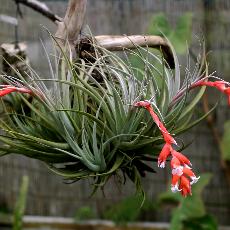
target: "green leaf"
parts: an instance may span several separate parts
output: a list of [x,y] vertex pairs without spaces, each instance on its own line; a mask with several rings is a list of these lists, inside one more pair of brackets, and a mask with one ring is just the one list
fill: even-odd
[[196,229],[203,230],[217,230],[218,228],[217,222],[213,216],[207,214],[199,218],[191,218],[183,222],[183,224],[186,229],[187,230],[192,230]]
[[221,148],[223,159],[230,162],[230,121],[226,121],[228,122],[225,122],[224,127],[224,132],[223,136],[221,140]]
[[76,221],[89,220],[95,219],[96,217],[95,213],[94,212],[90,206],[82,206],[84,207],[80,207],[77,211],[74,217]]
[[187,13],[180,16],[180,17],[177,21],[176,27],[174,31],[170,37],[169,38],[178,54],[182,54],[186,53],[188,47],[191,41],[192,29],[192,13]]
[[19,197],[16,203],[16,206],[14,211],[13,222],[13,230],[22,230],[23,228],[23,217],[26,205],[27,191],[28,193],[29,180],[28,176],[23,176],[22,181],[21,187],[20,188]]
[[[192,196],[189,196],[185,198],[181,197],[180,198],[179,206],[173,211],[172,219],[171,221],[170,230],[178,230],[183,229],[183,221],[185,221],[191,218],[200,218],[207,214],[206,213],[205,207],[202,199],[201,194],[206,185],[208,184],[211,178],[211,174],[202,174],[200,177],[199,182],[192,186]],[[178,196],[176,193],[174,197]],[[177,199],[178,202],[178,198],[174,198]]]
[[162,33],[167,37],[169,37],[172,31],[172,29],[165,14],[163,13],[159,13],[153,16],[152,17],[150,21],[149,26],[147,30],[147,33],[153,35],[162,35]]
[[160,13],[158,14],[153,16],[150,22],[150,24],[147,30],[147,33],[153,35],[157,35],[161,36],[163,34],[169,39],[177,53],[182,54],[186,52],[191,40],[192,30],[192,14],[190,13],[186,13],[179,17],[177,21],[175,29],[170,24],[165,14],[164,13]]
[[128,222],[136,221],[140,215],[143,209],[147,210],[151,210],[153,206],[150,203],[150,201],[145,201],[143,206],[141,206],[143,199],[142,194],[138,194],[134,196],[131,196],[123,200],[116,204],[114,204],[110,207],[105,210],[103,214],[103,218],[111,220],[119,224],[124,224]]

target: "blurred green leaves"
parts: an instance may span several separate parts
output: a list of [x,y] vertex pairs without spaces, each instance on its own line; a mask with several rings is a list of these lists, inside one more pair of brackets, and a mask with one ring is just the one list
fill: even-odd
[[221,142],[221,148],[223,159],[230,162],[230,121],[226,121],[228,122],[225,122],[224,127],[224,132]]
[[96,217],[96,216],[91,207],[89,206],[83,206],[81,207],[77,210],[75,215],[74,218],[76,221],[80,221],[92,219]]
[[154,15],[151,20],[148,28],[147,33],[153,35],[158,35],[162,36],[162,34],[168,38],[174,47],[174,48],[178,54],[182,54],[186,53],[188,47],[191,41],[192,29],[192,13],[186,13],[179,17],[176,24],[175,28],[171,25],[167,18],[165,14],[161,13]]
[[102,214],[103,219],[108,219],[113,221],[118,224],[124,224],[128,222],[132,222],[138,220],[138,219],[141,215],[141,213],[146,212],[152,212],[156,209],[152,202],[147,199],[147,197],[142,206],[143,199],[142,195],[134,195],[136,196],[131,196],[109,207],[105,210],[103,216]]
[[25,210],[26,204],[27,195],[29,183],[29,179],[28,176],[23,176],[22,181],[22,183],[20,189],[18,200],[17,200],[14,212],[13,221],[13,230],[22,230],[23,228],[23,218]]
[[174,194],[170,192],[164,193],[160,195],[159,200],[161,204],[176,203],[179,205],[173,210],[172,215],[170,230],[180,230],[195,229],[194,226],[200,230],[213,230],[217,229],[217,225],[215,220],[211,216],[206,213],[205,206],[201,194],[205,187],[209,182],[211,178],[211,174],[202,174],[199,180],[199,183],[194,184],[192,189],[193,193],[192,195],[185,198],[181,197],[179,193]]

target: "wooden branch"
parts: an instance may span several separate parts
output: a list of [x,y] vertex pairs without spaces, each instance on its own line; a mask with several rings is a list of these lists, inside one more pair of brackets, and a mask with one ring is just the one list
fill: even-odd
[[[62,19],[58,16],[50,11],[47,5],[37,0],[13,0],[18,3],[22,4],[35,10],[48,18],[57,24],[58,28],[55,37],[59,40],[59,44],[63,46],[67,39],[73,49],[78,39],[79,34],[82,28],[86,10],[87,0],[69,0],[69,2],[65,17]],[[143,47],[149,47],[158,49],[162,51],[164,58],[168,64],[170,68],[175,68],[174,58],[170,47],[166,40],[159,36],[146,36],[140,35],[124,36],[120,36],[102,35],[100,36],[96,36],[95,38],[99,45],[111,51],[117,51],[127,49],[135,49],[137,45]]]
[[66,39],[69,41],[70,45],[74,45],[74,44],[78,39],[79,34],[82,28],[86,10],[87,0],[70,0],[68,6],[64,19],[62,22],[58,22],[58,27],[57,31],[55,35],[56,38],[60,39],[60,41],[64,43]]
[[163,55],[168,64],[170,68],[175,68],[175,65],[173,55],[170,47],[167,41],[163,38],[159,36],[155,36],[151,35],[147,36],[140,35],[122,36],[118,36],[102,35],[100,36],[96,36],[95,38],[99,45],[111,51],[118,51],[126,49],[134,49],[138,48],[136,46],[155,48],[161,50],[162,50]]
[[31,8],[39,13],[40,13],[49,19],[56,23],[62,21],[62,19],[57,15],[52,12],[45,3],[43,3],[37,0],[14,0],[15,2],[26,6]]

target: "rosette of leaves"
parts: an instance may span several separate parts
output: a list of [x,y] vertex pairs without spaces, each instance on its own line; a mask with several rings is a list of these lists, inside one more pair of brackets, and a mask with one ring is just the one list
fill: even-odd
[[[3,132],[0,136],[0,141],[4,144],[0,145],[1,155],[13,153],[22,155],[43,161],[54,172],[70,181],[75,181],[85,178],[92,178],[96,188],[104,185],[112,175],[124,176],[124,180],[128,177],[135,183],[137,190],[141,190],[141,177],[147,172],[155,172],[153,168],[154,164],[147,161],[154,161],[161,148],[163,141],[160,131],[147,112],[143,109],[134,108],[133,103],[138,100],[150,99],[157,113],[169,131],[176,135],[189,129],[204,117],[191,121],[194,107],[201,97],[204,91],[204,86],[194,94],[188,93],[188,86],[203,74],[202,60],[197,63],[193,72],[188,71],[182,84],[179,63],[174,53],[175,71],[169,68],[161,56],[156,56],[151,50],[136,46],[136,51],[126,50],[122,58],[118,55],[101,48],[93,40],[94,54],[88,61],[81,59],[73,60],[67,51],[62,50],[50,57],[45,50],[50,68],[50,75],[48,79],[40,76],[30,67],[29,81],[25,82],[19,72],[15,70],[23,85],[33,91],[33,96],[24,94],[14,93],[1,99],[2,106],[6,110],[0,122]],[[136,56],[144,65],[143,69],[135,68],[129,61],[128,56]],[[1,77],[12,85],[18,85],[19,81],[6,76]],[[154,63],[161,67],[156,68]]]

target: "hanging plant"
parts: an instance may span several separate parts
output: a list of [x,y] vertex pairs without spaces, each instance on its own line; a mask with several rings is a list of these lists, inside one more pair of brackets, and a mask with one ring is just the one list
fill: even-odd
[[[13,153],[27,156],[45,162],[49,169],[68,180],[74,181],[86,178],[92,178],[96,189],[104,185],[110,177],[123,175],[134,182],[138,191],[142,191],[141,182],[141,176],[145,176],[146,172],[154,173],[154,162],[158,161],[158,167],[165,167],[167,159],[171,158],[172,180],[172,192],[181,191],[183,197],[191,193],[191,185],[198,180],[191,168],[191,163],[187,157],[180,152],[181,143],[178,143],[176,136],[188,130],[201,121],[208,113],[193,121],[192,115],[195,107],[205,91],[205,86],[213,86],[226,94],[229,101],[229,83],[222,81],[209,82],[209,79],[214,77],[208,75],[207,68],[203,72],[205,60],[198,60],[195,71],[188,71],[182,84],[178,60],[173,50],[175,70],[168,68],[164,59],[156,55],[149,50],[138,46],[136,51],[129,51],[130,55],[138,57],[145,66],[144,70],[137,69],[130,64],[128,59],[124,60],[117,55],[99,46],[91,39],[94,50],[94,56],[87,62],[80,58],[73,61],[62,48],[61,55],[54,59],[54,69],[48,56],[48,61],[51,69],[50,79],[43,79],[30,68],[29,82],[25,82],[19,71],[15,70],[20,80],[5,76],[1,77],[7,84],[1,85],[0,96],[7,96],[1,101],[4,108],[5,101],[10,102],[10,110],[6,109],[4,117],[0,120],[0,127],[4,132],[0,135],[0,139],[4,144],[0,147],[2,155]],[[152,63],[159,63],[161,68],[157,69]],[[197,86],[203,86],[197,91],[191,90]],[[45,82],[49,82],[50,88],[46,86]],[[146,162],[152,161],[151,165]]]
[[[58,28],[54,40],[60,51],[55,53],[51,60],[46,51],[48,63],[50,67],[50,77],[45,79],[41,77],[29,66],[28,78],[26,82],[21,73],[12,67],[17,76],[16,78],[5,75],[1,76],[3,83],[0,90],[1,103],[5,112],[0,121],[0,127],[3,131],[0,135],[0,156],[12,153],[23,155],[43,161],[53,172],[72,182],[82,179],[89,178],[93,179],[94,190],[105,185],[111,176],[124,177],[124,183],[127,177],[135,183],[137,191],[143,192],[141,180],[147,173],[155,173],[154,167],[157,165],[162,168],[166,166],[167,159],[171,161],[171,167],[172,177],[171,188],[173,192],[180,191],[183,196],[192,195],[191,185],[197,182],[199,178],[193,171],[191,161],[181,152],[184,147],[182,142],[177,139],[177,135],[189,130],[207,116],[214,108],[209,112],[198,118],[193,117],[194,109],[204,93],[207,86],[214,87],[226,95],[230,106],[230,84],[209,74],[205,60],[205,54],[201,52],[193,70],[190,69],[190,59],[182,81],[178,60],[174,50],[167,40],[158,36],[101,36],[91,37],[78,41],[85,13],[87,0],[70,0],[64,19],[60,18],[38,2],[34,4],[27,1],[17,1],[18,4],[24,4],[38,11],[57,24]],[[138,68],[131,64],[132,57],[142,63],[143,69]],[[160,55],[153,54],[149,47],[157,48],[161,51]],[[111,51],[124,50],[124,59]]]

